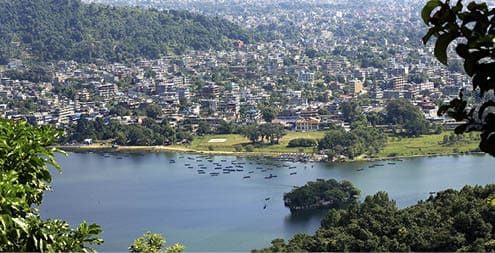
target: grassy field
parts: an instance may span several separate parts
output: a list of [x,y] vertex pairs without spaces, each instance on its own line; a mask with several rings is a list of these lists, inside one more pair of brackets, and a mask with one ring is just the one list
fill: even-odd
[[[225,135],[212,135],[196,137],[191,144],[186,147],[189,149],[199,151],[234,152],[236,152],[235,147],[236,145],[240,145],[242,149],[242,152],[246,152],[246,146],[253,144],[249,140],[241,135],[233,134],[229,134]],[[255,144],[254,147],[253,153],[292,153],[299,152],[299,148],[288,148],[287,146],[289,141],[293,139],[301,138],[320,139],[324,137],[324,132],[291,132],[281,138],[278,144],[273,145],[261,144]],[[225,139],[225,142],[208,142],[213,139]],[[307,148],[303,151],[309,153],[313,152],[313,148]],[[172,147],[185,147],[181,145]]]
[[415,156],[437,154],[445,154],[465,152],[476,150],[479,144],[479,139],[476,138],[474,133],[470,139],[468,135],[464,135],[462,140],[454,144],[442,145],[443,138],[447,135],[451,135],[452,131],[447,131],[437,135],[427,135],[416,138],[405,138],[389,137],[386,147],[381,152],[376,155],[379,157],[404,156]]
[[[273,145],[261,144],[255,144],[251,152],[246,152],[246,147],[253,144],[249,140],[241,135],[234,134],[220,135],[212,135],[196,137],[192,143],[188,145],[158,146],[156,147],[136,147],[120,146],[115,150],[119,151],[154,152],[165,151],[188,152],[254,154],[275,155],[283,153],[297,153],[301,151],[310,154],[316,151],[314,148],[288,148],[287,146],[290,140],[298,138],[306,138],[318,140],[324,137],[325,132],[291,132],[281,138],[278,144]],[[444,145],[442,143],[445,136],[450,136],[453,132],[448,131],[437,135],[427,135],[416,138],[407,138],[389,137],[386,147],[379,153],[373,156],[377,158],[420,156],[438,154],[448,154],[473,151],[477,149],[479,143],[479,139],[476,134],[467,135],[463,135],[463,139],[452,144]],[[107,142],[91,144],[75,147],[68,147],[67,149],[89,150],[94,149],[100,149],[104,150],[111,149],[112,145]],[[223,139],[226,141],[218,142],[209,142],[214,139]],[[235,146],[240,146],[240,151],[236,150]]]
[[[376,156],[381,158],[395,156],[413,156],[437,154],[446,154],[472,151],[477,149],[479,141],[474,135],[470,139],[469,135],[464,135],[463,140],[456,142],[455,144],[443,145],[442,142],[445,136],[451,135],[452,131],[448,131],[437,135],[427,135],[416,138],[407,138],[389,137],[386,147],[379,153]],[[235,152],[235,145],[242,145],[242,152],[245,152],[245,146],[252,144],[249,140],[240,135],[210,135],[196,138],[191,144],[187,146],[188,149],[198,151]],[[287,148],[288,142],[293,139],[300,138],[320,139],[324,137],[325,132],[291,132],[281,138],[280,143],[275,145],[259,144],[254,145],[253,153],[274,153],[292,153],[299,152],[301,148]],[[216,143],[208,142],[213,139],[225,139],[225,142]],[[303,152],[310,153],[314,152],[313,148],[305,148]],[[185,146],[176,146],[180,148]]]

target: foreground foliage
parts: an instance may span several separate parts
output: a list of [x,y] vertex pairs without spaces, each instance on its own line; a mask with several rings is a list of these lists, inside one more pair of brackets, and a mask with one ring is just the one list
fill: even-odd
[[466,122],[455,129],[458,134],[471,131],[481,131],[480,150],[495,156],[495,101],[486,96],[489,91],[495,91],[495,31],[494,27],[495,15],[495,8],[490,9],[486,3],[471,2],[465,7],[461,0],[451,7],[449,0],[430,0],[425,5],[421,14],[426,25],[431,26],[428,32],[423,38],[425,45],[433,37],[437,38],[435,44],[434,55],[442,64],[447,64],[447,51],[449,45],[454,42],[456,52],[464,61],[464,70],[472,78],[473,90],[479,89],[481,98],[486,101],[469,108],[466,99],[464,101],[462,91],[459,97],[440,107],[438,115],[446,114],[458,121]]
[[[153,253],[159,253],[163,252],[163,247],[166,241],[162,235],[158,234],[152,233],[148,231],[141,237],[135,239],[132,245],[128,247],[129,252],[136,253],[142,252]],[[165,248],[166,253],[176,253],[183,252],[186,248],[182,245],[178,243],[171,246]]]
[[48,128],[34,128],[23,122],[16,123],[5,119],[0,119],[0,252],[7,252],[72,251],[93,251],[87,244],[100,244],[104,241],[97,237],[102,231],[99,225],[95,224],[89,225],[85,222],[81,223],[77,229],[72,229],[67,222],[55,219],[42,220],[39,211],[36,207],[42,203],[43,192],[50,189],[51,176],[48,169],[48,165],[54,166],[60,173],[60,168],[54,158],[54,154],[61,151],[49,147],[60,134]]
[[425,201],[420,201],[416,205],[402,209],[397,208],[395,201],[389,199],[387,193],[380,192],[372,196],[367,196],[363,203],[355,202],[345,209],[333,209],[329,211],[315,235],[297,234],[286,243],[283,239],[276,239],[272,241],[272,246],[260,251],[267,252],[290,252],[301,251],[322,252],[345,251],[465,251],[487,252],[495,250],[495,237],[493,225],[495,221],[495,184],[484,186],[466,186],[460,191],[450,189],[438,193],[434,196]]

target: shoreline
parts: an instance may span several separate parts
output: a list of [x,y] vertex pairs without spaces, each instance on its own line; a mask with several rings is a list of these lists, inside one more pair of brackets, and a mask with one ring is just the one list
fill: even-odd
[[383,157],[370,157],[334,162],[324,161],[322,155],[318,155],[306,153],[299,153],[295,154],[293,153],[271,152],[245,152],[223,151],[206,151],[190,149],[185,147],[181,148],[166,146],[120,146],[98,145],[92,144],[94,145],[77,145],[73,146],[61,145],[53,146],[56,148],[70,152],[99,152],[122,153],[159,153],[161,152],[199,154],[214,155],[212,156],[219,155],[237,156],[248,157],[259,157],[259,156],[292,160],[281,156],[308,157],[310,162],[346,163],[349,162],[368,162],[391,161],[400,159],[404,159],[426,157],[446,156],[476,154],[485,154],[482,152],[471,151],[469,152],[425,154],[423,154],[405,156]]

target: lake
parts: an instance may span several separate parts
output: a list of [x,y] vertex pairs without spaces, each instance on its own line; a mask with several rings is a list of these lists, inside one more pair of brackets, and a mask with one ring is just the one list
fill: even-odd
[[70,153],[67,157],[58,155],[57,160],[64,171],[61,175],[53,171],[53,192],[46,193],[43,204],[40,208],[43,218],[50,217],[64,219],[74,226],[84,220],[102,225],[104,244],[96,248],[101,251],[125,251],[135,238],[148,231],[164,235],[168,246],[178,242],[186,246],[186,251],[244,251],[269,246],[272,239],[279,238],[288,238],[297,233],[314,233],[325,213],[320,211],[302,215],[291,215],[289,209],[283,206],[283,194],[298,186],[320,178],[326,179],[349,180],[362,191],[361,198],[379,191],[387,191],[400,207],[408,206],[428,197],[429,193],[449,188],[458,189],[467,184],[492,184],[495,177],[494,158],[487,155],[468,155],[413,158],[400,161],[356,162],[342,164],[312,163],[299,163],[261,158],[254,158],[227,156],[208,156],[174,153],[123,154]]

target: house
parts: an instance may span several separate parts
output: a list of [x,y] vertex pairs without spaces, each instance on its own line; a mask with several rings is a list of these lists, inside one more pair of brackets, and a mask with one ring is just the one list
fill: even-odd
[[319,130],[319,126],[320,120],[318,117],[311,117],[309,118],[300,118],[296,120],[295,125],[295,130],[298,131],[304,132],[307,131],[315,131]]

